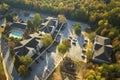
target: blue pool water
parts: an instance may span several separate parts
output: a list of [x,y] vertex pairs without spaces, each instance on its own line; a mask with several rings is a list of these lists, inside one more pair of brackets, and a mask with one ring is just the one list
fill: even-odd
[[18,31],[12,31],[12,35],[14,35],[20,37],[22,36],[22,32]]

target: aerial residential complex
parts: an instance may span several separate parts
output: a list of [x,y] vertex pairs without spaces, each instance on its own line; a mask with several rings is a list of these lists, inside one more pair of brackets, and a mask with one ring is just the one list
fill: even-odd
[[118,0],[0,0],[0,80],[120,80],[120,28],[119,30],[120,25],[119,20],[120,22],[120,5],[119,7],[120,1]]

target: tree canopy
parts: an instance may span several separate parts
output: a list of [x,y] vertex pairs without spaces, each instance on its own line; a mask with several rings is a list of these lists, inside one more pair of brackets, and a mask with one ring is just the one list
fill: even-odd
[[11,22],[13,22],[13,16],[10,14],[6,14],[6,21]]
[[21,76],[26,77],[28,74],[28,68],[24,65],[20,65],[18,69],[18,71]]
[[109,13],[109,18],[108,19],[109,23],[116,26],[120,26],[120,21],[119,23],[120,19],[120,7],[112,9]]
[[63,39],[65,40],[62,40],[62,44],[63,44],[68,48],[72,47],[71,46],[71,41],[67,39]]
[[62,54],[66,53],[68,49],[64,44],[61,44],[57,46],[58,52],[62,53]]
[[78,23],[77,22],[74,26],[74,30],[77,35],[79,35],[81,32],[81,25]]
[[58,15],[58,20],[59,24],[66,23],[66,17],[63,15]]
[[40,25],[42,21],[41,15],[38,13],[36,13],[33,20],[33,26],[35,27],[36,31]]
[[29,56],[28,55],[20,57],[20,61],[23,65],[28,66],[30,66],[28,65],[32,62],[32,58]]
[[52,34],[45,34],[44,36],[43,34],[43,38],[40,40],[46,48],[48,46],[53,42],[53,39],[51,35]]
[[33,24],[32,21],[28,20],[27,23],[27,27],[29,28],[33,28]]

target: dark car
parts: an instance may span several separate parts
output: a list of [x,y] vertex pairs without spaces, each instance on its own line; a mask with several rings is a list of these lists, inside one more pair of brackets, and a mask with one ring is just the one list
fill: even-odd
[[82,59],[85,59],[85,56],[82,55],[82,57],[81,55]]
[[76,46],[76,42],[72,42],[72,44]]
[[70,40],[72,40],[72,37],[70,36],[67,38]]
[[36,60],[35,61],[38,65],[39,62]]

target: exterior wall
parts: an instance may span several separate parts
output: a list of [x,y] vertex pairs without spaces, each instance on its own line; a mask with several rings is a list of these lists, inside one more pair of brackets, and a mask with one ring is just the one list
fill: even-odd
[[38,45],[37,44],[38,49],[42,48],[43,46],[43,45],[40,41]]
[[110,64],[112,62],[105,61],[100,59],[94,58],[93,57],[93,62],[98,63],[105,63]]
[[36,52],[36,50],[30,50],[27,55],[29,55],[31,58]]
[[56,28],[58,25],[58,21],[56,21]]
[[52,26],[52,29],[51,34],[53,34],[56,28],[55,26]]

